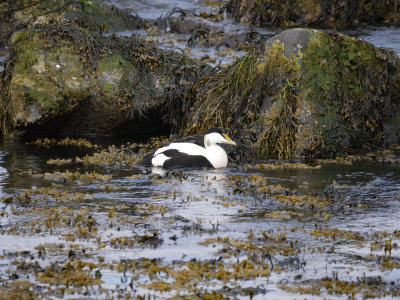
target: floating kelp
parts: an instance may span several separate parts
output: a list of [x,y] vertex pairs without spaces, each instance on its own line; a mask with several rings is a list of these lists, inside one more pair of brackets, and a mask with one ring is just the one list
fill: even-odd
[[356,162],[365,161],[372,161],[384,163],[400,163],[400,152],[399,146],[395,145],[391,145],[389,149],[385,150],[381,150],[374,153],[368,153],[364,155],[351,155],[347,154],[339,156],[333,159],[317,159],[316,161],[317,163],[326,164],[334,163],[335,164],[344,164],[351,165]]
[[330,239],[334,241],[341,240],[348,240],[363,241],[364,239],[360,234],[345,230],[341,230],[337,228],[326,228],[322,229],[316,228],[315,229],[310,231],[310,235],[315,237],[317,238],[321,238],[319,237]]
[[[10,203],[14,202],[14,204],[29,204],[31,205],[40,203],[43,204],[50,201],[63,202],[82,202],[87,201],[93,198],[92,196],[82,193],[72,193],[64,191],[61,191],[57,185],[54,185],[50,188],[46,188],[44,187],[24,190],[23,193],[18,194],[13,197],[15,201],[9,201]],[[7,197],[2,201],[7,203]]]
[[58,166],[63,165],[69,164],[72,163],[72,159],[51,159],[47,161],[47,164],[53,164]]
[[61,165],[70,164],[74,162],[86,165],[97,165],[105,167],[133,167],[134,163],[138,161],[151,150],[159,148],[171,139],[164,137],[158,137],[152,138],[146,143],[133,143],[129,142],[118,147],[114,145],[109,146],[104,149],[100,146],[91,142],[88,140],[83,138],[75,139],[67,137],[63,139],[47,138],[40,138],[34,141],[25,143],[26,145],[33,146],[51,148],[56,146],[67,147],[75,147],[83,149],[93,149],[98,151],[87,155],[83,157],[76,157],[74,161],[71,159],[51,159],[47,161],[47,164]]
[[112,176],[105,174],[101,174],[94,172],[96,171],[90,172],[81,173],[79,172],[71,172],[67,170],[66,172],[62,172],[46,173],[44,174],[44,178],[49,180],[62,181],[72,180],[73,181],[75,180],[83,184],[94,183],[107,182],[111,180]]
[[113,146],[109,146],[108,148],[96,153],[92,155],[87,155],[81,158],[77,157],[76,160],[77,163],[82,163],[86,165],[90,164],[93,165],[99,165],[109,167],[113,166],[118,167],[124,166],[131,167],[133,166],[137,159],[136,154],[128,147],[123,146],[119,148]]
[[135,163],[141,160],[143,156],[149,152],[150,150],[160,148],[168,139],[164,137],[160,137],[158,138],[151,138],[148,143],[128,143],[119,147],[112,145],[107,148],[95,153],[92,155],[87,155],[81,158],[77,157],[75,162],[82,163],[88,165],[98,165],[106,167],[119,167],[123,166],[128,167],[133,167]]
[[274,199],[289,206],[296,207],[303,207],[312,209],[317,208],[319,209],[324,208],[330,203],[333,201],[329,198],[327,199],[319,197],[315,197],[311,195],[284,195],[280,194],[282,195],[276,195],[275,194]]
[[270,169],[274,170],[279,169],[317,169],[321,168],[321,165],[312,165],[301,163],[280,162],[276,162],[278,163],[259,163],[255,165],[246,165],[246,167],[253,169],[257,169],[261,170]]
[[[94,154],[91,147],[80,147],[71,149],[89,152],[86,160],[60,167],[46,164],[47,156],[38,164],[42,169],[23,173],[23,180],[32,180],[31,188],[6,188],[6,193],[0,200],[0,236],[7,246],[0,256],[2,267],[0,271],[0,293],[11,297],[60,298],[77,297],[145,299],[149,297],[187,299],[200,298],[219,299],[273,296],[271,293],[292,297],[301,294],[338,297],[370,297],[398,296],[399,282],[395,275],[399,267],[399,248],[400,228],[393,222],[382,220],[391,215],[399,203],[397,181],[393,184],[384,176],[376,176],[376,181],[362,183],[331,176],[333,166],[322,163],[318,166],[292,162],[273,162],[221,170],[174,170],[150,174],[148,169],[131,168],[129,163],[136,154],[138,158],[152,146],[160,146],[166,140],[162,137],[147,144],[127,144],[120,146],[99,146]],[[326,181],[327,188],[303,192],[296,183],[313,180],[303,176],[314,176]],[[388,172],[396,180],[397,165],[387,164]],[[49,151],[28,145],[27,149],[36,155]],[[56,152],[61,146],[57,140],[47,145]],[[346,173],[354,177],[354,167],[345,165],[337,168],[351,170]],[[379,214],[382,210],[384,218],[371,219],[370,214]],[[76,153],[71,151],[64,159],[74,160]],[[371,162],[375,168],[382,164]],[[389,224],[388,229],[378,223]],[[67,171],[54,171],[59,168]]]
[[48,138],[38,139],[32,142],[28,142],[25,144],[29,145],[33,145],[41,147],[47,147],[47,148],[55,146],[73,146],[81,148],[92,148],[96,149],[100,147],[96,144],[92,144],[89,140],[83,138],[75,139],[67,137],[68,138],[61,139],[61,140],[53,138],[52,139]]
[[389,283],[382,281],[380,277],[367,277],[365,276],[353,281],[340,280],[334,277],[329,277],[319,280],[311,280],[300,283],[295,283],[292,285],[284,284],[280,285],[280,288],[286,291],[304,294],[320,295],[325,292],[331,295],[346,295],[349,297],[354,298],[354,296],[359,294],[365,297],[373,298],[388,297],[386,296],[396,297],[400,295],[400,286],[393,286]]
[[[32,252],[4,252],[0,260],[14,259],[10,266],[8,284],[0,287],[0,291],[15,293],[14,286],[20,286],[18,293],[36,292],[40,295],[66,296],[83,294],[87,296],[96,295],[116,295],[117,291],[130,298],[129,289],[136,289],[135,297],[139,298],[148,294],[166,297],[184,298],[189,295],[202,295],[206,298],[248,297],[250,295],[262,295],[266,293],[262,283],[276,275],[288,277],[278,285],[283,291],[319,295],[328,294],[363,295],[370,293],[376,297],[384,295],[395,295],[399,285],[394,284],[390,290],[385,292],[383,288],[389,285],[384,279],[378,282],[368,279],[368,285],[359,285],[360,289],[355,288],[352,283],[338,278],[336,274],[331,278],[320,278],[314,282],[321,282],[321,287],[317,288],[313,281],[292,279],[293,274],[301,273],[295,277],[301,279],[304,266],[311,261],[306,257],[326,254],[326,248],[314,248],[301,236],[302,232],[321,241],[325,245],[331,246],[353,243],[362,248],[369,248],[370,241],[381,246],[371,247],[372,253],[385,250],[386,256],[380,259],[378,264],[382,271],[398,268],[398,261],[389,257],[391,249],[395,247],[391,239],[398,239],[399,233],[375,232],[373,235],[371,231],[360,232],[330,227],[317,227],[307,230],[302,227],[285,228],[277,226],[273,229],[263,230],[250,230],[246,235],[232,236],[217,227],[212,231],[200,231],[202,235],[213,233],[198,239],[198,246],[204,251],[211,251],[212,255],[208,258],[166,261],[161,259],[141,257],[133,259],[104,257],[102,253],[107,253],[112,249],[113,253],[119,251],[125,255],[128,249],[150,249],[168,241],[163,239],[167,234],[174,243],[185,235],[194,235],[196,231],[188,226],[178,226],[175,236],[171,236],[170,230],[176,230],[177,224],[187,224],[189,220],[171,219],[164,217],[166,208],[164,204],[144,203],[138,211],[139,216],[128,216],[113,208],[104,213],[97,207],[67,208],[63,207],[21,208],[12,211],[13,218],[27,219],[0,232],[4,235],[22,235],[35,236],[39,234],[62,235],[65,242],[40,244]],[[50,202],[54,197],[58,203],[69,202],[68,198],[57,190],[60,186],[54,186],[51,190],[39,189],[25,193],[32,197],[32,193],[48,195]],[[186,181],[192,184],[196,181],[190,176],[181,176],[182,182],[176,179],[172,181],[175,188]],[[163,219],[164,229],[149,228],[156,220],[157,216]],[[42,288],[38,290],[22,283],[27,276]],[[262,181],[262,177],[252,176],[248,181],[253,183],[259,182],[260,187],[267,184],[266,180]],[[109,275],[115,277],[121,289],[115,289],[114,285],[108,286]],[[176,195],[177,200],[172,201],[173,191],[169,202],[166,198],[166,204],[176,203],[187,194]],[[377,257],[368,259],[369,269],[375,264]],[[229,188],[234,189],[232,177],[226,184]],[[247,176],[239,178],[248,187]],[[44,201],[37,198],[36,205],[45,205]],[[20,280],[12,279],[16,276],[20,276]],[[144,212],[147,217],[139,217]],[[200,201],[193,198],[189,201]],[[12,205],[20,205],[17,201]],[[285,217],[290,220],[290,215]]]

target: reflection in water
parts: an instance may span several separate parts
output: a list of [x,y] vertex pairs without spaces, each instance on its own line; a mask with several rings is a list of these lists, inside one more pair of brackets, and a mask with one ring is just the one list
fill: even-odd
[[[280,289],[281,282],[291,282],[300,275],[305,281],[328,277],[339,272],[340,280],[353,280],[363,274],[371,274],[399,284],[395,270],[381,271],[376,263],[372,269],[368,256],[385,256],[384,246],[378,245],[371,251],[371,243],[384,243],[390,238],[393,245],[400,242],[393,233],[399,229],[397,217],[400,212],[400,165],[359,162],[352,165],[325,164],[319,169],[278,169],[262,170],[237,167],[215,170],[173,170],[132,168],[117,166],[105,167],[75,163],[75,157],[85,156],[88,150],[64,147],[38,148],[16,140],[4,140],[0,147],[0,186],[2,195],[24,194],[24,190],[32,188],[22,204],[14,199],[13,207],[20,211],[21,215],[14,214],[10,206],[0,208],[5,213],[0,220],[0,225],[7,230],[18,224],[18,228],[27,232],[14,238],[13,232],[1,235],[3,251],[10,252],[22,249],[36,254],[42,244],[64,245],[51,258],[47,257],[43,263],[68,260],[69,247],[90,247],[90,256],[79,258],[97,261],[97,255],[110,264],[129,259],[153,258],[170,267],[179,262],[218,260],[227,265],[233,262],[254,259],[258,251],[270,250],[272,263],[283,271],[271,273],[267,280],[261,277],[241,281],[240,286],[261,286],[273,298],[292,299],[293,295]],[[43,173],[66,172],[107,174],[111,179],[104,182],[88,182],[71,178],[62,181]],[[102,270],[103,288],[116,289],[116,284],[129,287],[129,283],[121,283],[121,273],[117,268]],[[269,185],[281,185],[277,193],[291,193],[298,203],[281,202],[274,198],[276,194],[267,192]],[[317,203],[312,206],[302,205],[304,195],[312,195],[331,200],[326,207]],[[1,261],[0,276],[16,267],[5,258]],[[72,159],[70,164],[57,166],[47,164],[48,159]],[[391,258],[400,259],[400,249],[393,246]],[[60,216],[66,219],[61,228],[53,220]],[[99,227],[98,232],[91,232],[88,223]],[[282,243],[288,247],[278,251],[273,249]],[[150,290],[136,286],[137,290],[147,294]],[[218,241],[214,244],[203,244],[208,240]],[[292,248],[299,252],[284,254]],[[134,276],[135,272],[130,270],[127,276]],[[31,281],[36,277],[28,273]],[[150,280],[147,276],[137,280]]]
[[179,199],[173,213],[194,222],[205,222],[207,226],[216,228],[217,224],[225,223],[230,220],[232,215],[236,213],[237,209],[226,209],[222,211],[215,207],[216,198],[221,201],[228,197],[228,190],[226,186],[227,173],[227,169],[221,169],[217,170],[195,171],[184,172],[183,175],[188,177],[187,179],[172,187],[172,193],[175,193],[181,199],[179,204]]
[[[7,169],[2,166],[4,164],[4,160],[5,152],[1,150],[0,155],[0,197],[3,197],[2,198],[6,197],[6,193],[4,191],[4,187],[6,183],[6,181],[8,177],[8,173]],[[10,211],[10,209],[6,207],[6,205],[3,201],[1,202],[0,203],[0,212],[4,213],[0,216],[0,226],[4,226],[8,224],[9,220],[8,215]]]
[[4,155],[6,155],[2,152],[0,152],[0,197],[4,197],[5,195],[4,190],[4,186],[8,177],[8,173],[7,169],[2,166],[4,162]]

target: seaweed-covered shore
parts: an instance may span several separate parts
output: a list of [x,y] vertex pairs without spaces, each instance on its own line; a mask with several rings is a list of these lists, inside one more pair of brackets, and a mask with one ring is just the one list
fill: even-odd
[[[304,1],[207,1],[199,4],[205,11],[188,10],[178,6],[154,18],[145,18],[115,1],[44,1],[11,0],[0,3],[0,52],[0,122],[2,133],[0,140],[0,299],[68,298],[103,299],[282,299],[305,298],[322,299],[395,298],[400,296],[400,230],[398,218],[400,211],[400,130],[399,123],[400,95],[399,58],[392,49],[375,47],[362,39],[335,31],[309,28],[318,24],[324,28],[339,28],[399,21],[397,0],[380,7],[378,1],[310,1],[306,6]],[[142,168],[136,164],[147,153],[172,141],[203,143],[203,132],[212,126],[224,126],[238,147],[226,147],[230,165],[223,170]],[[225,11],[243,24],[221,25]],[[245,27],[244,23],[261,25],[270,24],[274,27]]]

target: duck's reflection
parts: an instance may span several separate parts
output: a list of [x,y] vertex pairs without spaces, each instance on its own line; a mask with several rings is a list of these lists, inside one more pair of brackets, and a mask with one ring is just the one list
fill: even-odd
[[224,205],[229,199],[229,191],[227,169],[201,170],[167,170],[160,168],[152,168],[153,173],[166,178],[172,178],[169,194],[173,201],[170,213],[174,215],[178,215],[193,222],[200,223],[208,227],[214,227],[228,221],[232,215],[236,213],[236,209],[229,208],[229,205]]

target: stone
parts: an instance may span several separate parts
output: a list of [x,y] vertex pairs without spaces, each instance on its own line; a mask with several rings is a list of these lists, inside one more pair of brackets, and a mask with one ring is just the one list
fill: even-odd
[[99,134],[115,135],[136,134],[140,135],[153,132],[165,132],[177,124],[186,101],[194,98],[194,84],[203,76],[211,72],[212,68],[199,61],[189,59],[180,53],[159,49],[135,36],[128,37],[106,36],[88,32],[81,28],[73,25],[47,25],[33,30],[22,30],[13,35],[10,51],[11,55],[5,71],[3,72],[6,92],[2,100],[3,114],[3,133],[21,132],[27,135],[34,135],[39,132],[43,135],[62,134],[66,135]]
[[202,80],[195,102],[187,119],[185,134],[204,132],[208,127],[217,126],[227,128],[229,133],[242,145],[248,145],[242,149],[243,159],[257,155],[262,159],[274,158],[287,159],[308,156],[327,156],[348,153],[364,153],[387,147],[400,141],[400,59],[391,49],[378,48],[360,39],[347,36],[336,32],[308,29],[289,29],[268,40],[262,52],[252,51],[223,70]]

